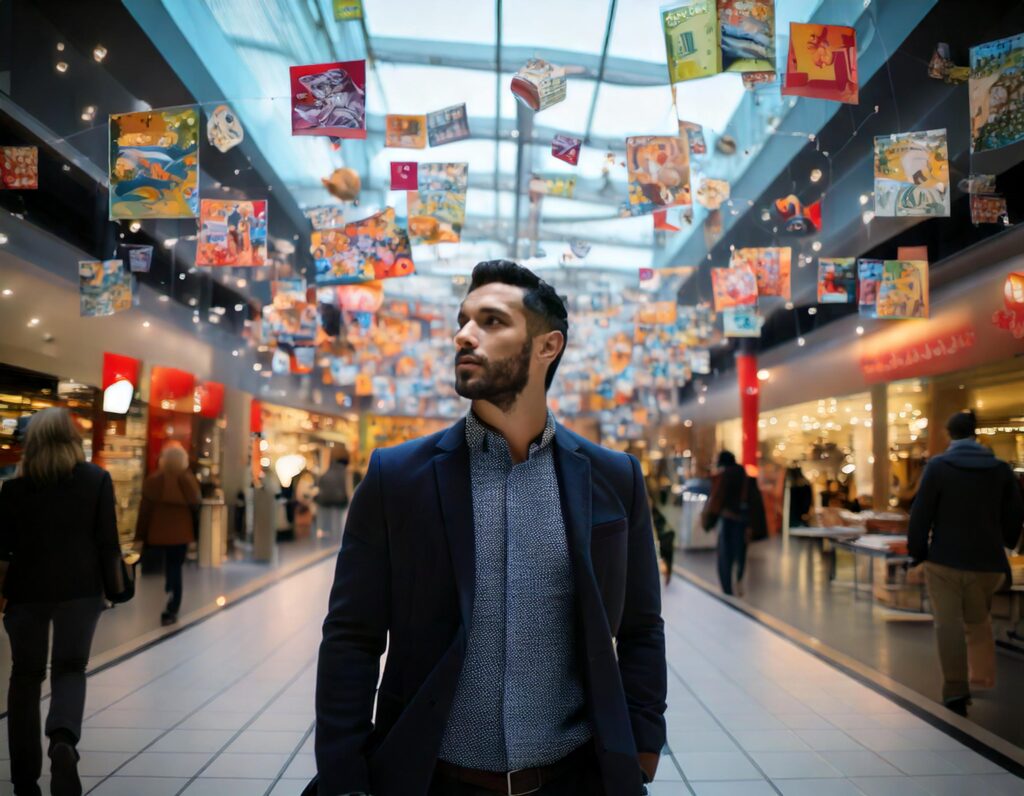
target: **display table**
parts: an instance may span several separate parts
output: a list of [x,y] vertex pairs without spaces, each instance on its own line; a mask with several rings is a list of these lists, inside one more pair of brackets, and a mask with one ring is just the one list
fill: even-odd
[[665,511],[672,513],[666,518],[676,531],[676,547],[682,550],[713,549],[717,546],[717,526],[709,531],[703,529],[701,517],[707,499],[707,495],[695,492],[683,491],[681,506],[665,507]]
[[[853,575],[854,599],[861,599],[862,585],[867,587],[868,594],[884,608],[926,615],[924,581],[913,583],[908,579],[907,566],[913,560],[909,555],[893,552],[890,548],[891,543],[907,541],[905,535],[869,534],[853,539],[834,539],[835,548],[849,551],[854,557]],[[865,556],[871,561],[867,567],[867,578],[865,584],[861,583],[858,556]],[[833,561],[830,579],[835,579],[835,562]]]

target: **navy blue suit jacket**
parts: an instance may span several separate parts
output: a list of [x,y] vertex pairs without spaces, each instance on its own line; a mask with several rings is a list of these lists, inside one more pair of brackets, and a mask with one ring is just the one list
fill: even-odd
[[[375,453],[351,503],[324,626],[317,673],[315,750],[319,777],[306,792],[329,796],[364,790],[376,796],[419,796],[427,794],[465,654],[474,593],[474,534],[469,455],[463,419],[445,431]],[[558,425],[555,440],[555,460],[575,579],[580,659],[603,785],[608,796],[637,796],[642,791],[637,752],[660,752],[665,742],[666,659],[658,574],[648,501],[639,464],[634,457],[600,447]],[[387,645],[386,665],[377,690],[380,659]]]

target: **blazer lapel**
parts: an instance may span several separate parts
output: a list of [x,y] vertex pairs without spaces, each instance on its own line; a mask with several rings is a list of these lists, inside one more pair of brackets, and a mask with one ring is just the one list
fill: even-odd
[[455,576],[462,620],[468,636],[475,588],[475,542],[469,452],[465,439],[465,421],[461,420],[449,429],[437,445],[443,452],[434,459],[434,466],[440,503]]

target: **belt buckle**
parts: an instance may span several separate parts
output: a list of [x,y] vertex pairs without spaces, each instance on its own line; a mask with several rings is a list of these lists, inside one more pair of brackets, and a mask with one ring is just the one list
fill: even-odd
[[529,790],[519,791],[513,791],[512,776],[528,769],[517,769],[506,773],[507,796],[527,796],[540,790],[543,784],[541,778],[539,770],[534,769],[537,782],[536,786]]

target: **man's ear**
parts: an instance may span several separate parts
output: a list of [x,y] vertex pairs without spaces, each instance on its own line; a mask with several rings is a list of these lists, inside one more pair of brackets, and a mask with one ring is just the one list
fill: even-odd
[[556,330],[544,334],[539,336],[539,343],[536,348],[539,356],[544,362],[552,362],[562,351],[565,344],[565,337],[563,333]]

